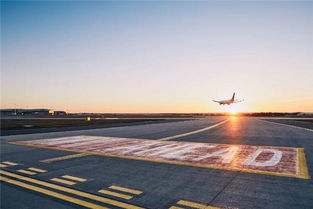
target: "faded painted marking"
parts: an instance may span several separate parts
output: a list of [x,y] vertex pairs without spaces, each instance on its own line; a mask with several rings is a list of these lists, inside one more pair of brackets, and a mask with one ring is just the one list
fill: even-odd
[[1,163],[12,166],[18,165],[18,163],[16,163],[8,161],[5,161]]
[[300,176],[307,176],[305,177],[310,178],[306,161],[304,150],[303,148],[299,148],[297,151],[298,161],[297,166],[298,170],[297,168],[297,174]]
[[50,179],[50,180],[61,183],[69,185],[74,185],[77,183],[75,182],[70,181],[66,180],[65,180],[58,178],[54,178]]
[[133,196],[122,194],[115,192],[110,191],[102,189],[103,190],[99,190],[98,192],[104,194],[113,196],[129,200],[129,199],[133,198]]
[[206,131],[217,127],[229,121],[229,119],[227,119],[223,121],[208,127],[193,131],[185,133],[172,136],[168,137],[165,137],[158,140],[162,141],[165,141],[174,139],[182,137],[187,136],[198,133]]
[[129,193],[138,195],[144,192],[141,192],[143,191],[131,189],[119,186],[118,186],[113,185],[108,188],[112,189],[117,190]]
[[313,132],[313,129],[306,128],[292,125],[280,123],[271,121],[263,120],[261,120],[269,123],[272,123],[283,126],[295,128],[308,131]]
[[[262,146],[238,145],[207,143],[195,143],[189,142],[167,141],[149,140],[129,138],[99,137],[95,141],[95,137],[91,136],[90,144],[85,144],[89,136],[79,136],[81,137],[70,137],[64,138],[67,149],[63,149],[63,144],[56,138],[40,140],[22,141],[15,142],[14,144],[25,145],[51,149],[63,150],[114,157],[150,161],[175,164],[218,169],[273,175],[309,179],[309,175],[305,170],[307,167],[305,160],[300,164],[300,159],[306,159],[298,157],[298,148],[286,147]],[[85,143],[81,145],[78,139],[80,139]],[[70,144],[71,138],[74,142]],[[57,145],[53,142],[57,140]],[[304,172],[297,172],[300,170]]]
[[43,160],[40,161],[43,162],[48,163],[52,162],[64,160],[68,159],[77,158],[85,156],[88,156],[89,154],[84,153],[81,153],[77,154],[70,155],[59,157]]
[[86,179],[77,177],[68,175],[63,175],[65,176],[61,176],[64,178],[77,181],[82,182],[84,182],[88,180]]
[[177,204],[182,205],[189,207],[203,209],[222,209],[219,207],[215,207],[207,205],[202,204],[195,202],[188,201],[184,200],[179,200],[177,203]]
[[6,167],[8,166],[1,163],[0,164],[0,168]]
[[130,204],[122,202],[107,198],[99,196],[85,192],[77,190],[62,186],[46,182],[31,178],[19,175],[9,172],[1,170],[0,169],[0,174],[8,176],[28,182],[35,184],[36,184],[50,188],[64,192],[82,197],[91,199],[100,202],[107,204],[108,204],[122,208],[129,209],[144,209],[144,208]]
[[34,175],[38,173],[30,171],[29,171],[22,169],[20,169],[16,171],[18,171],[18,172],[30,175]]
[[194,202],[182,200],[181,200],[177,202],[177,204],[182,205],[189,207],[201,209],[221,209],[218,207],[208,206],[206,205]]
[[47,171],[47,170],[36,168],[31,167],[29,168],[27,169],[29,170],[37,172],[42,173],[48,172]]
[[34,191],[59,199],[65,200],[65,201],[69,202],[86,207],[86,208],[108,209],[108,208],[92,203],[79,199],[75,198],[52,191],[35,186],[31,185],[18,181],[1,176],[0,177],[0,181],[4,181],[4,182],[18,186]]

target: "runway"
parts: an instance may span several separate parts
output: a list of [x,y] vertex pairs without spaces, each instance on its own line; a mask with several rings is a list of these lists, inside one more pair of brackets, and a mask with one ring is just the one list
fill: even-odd
[[233,117],[209,117],[190,120],[143,124],[128,126],[46,133],[5,136],[1,136],[1,208],[8,208],[159,208],[184,209],[197,208],[276,208],[290,208],[294,209],[313,208],[313,182],[311,178],[313,167],[313,126],[304,122],[288,122],[263,118]]

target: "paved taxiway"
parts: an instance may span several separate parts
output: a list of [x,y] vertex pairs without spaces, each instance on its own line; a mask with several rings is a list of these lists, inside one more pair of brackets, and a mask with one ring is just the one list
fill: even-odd
[[313,208],[313,182],[311,178],[298,178],[256,173],[207,168],[121,158],[95,155],[11,144],[9,142],[81,135],[118,137],[157,140],[164,139],[171,141],[212,143],[299,148],[304,148],[308,173],[312,175],[313,167],[313,131],[275,123],[255,118],[237,117],[211,117],[199,119],[175,122],[85,130],[8,136],[1,136],[1,171],[2,175],[1,190],[1,208],[82,208],[89,207],[94,208],[102,206],[108,208],[171,208],[221,208],[225,207],[234,208],[306,208]]

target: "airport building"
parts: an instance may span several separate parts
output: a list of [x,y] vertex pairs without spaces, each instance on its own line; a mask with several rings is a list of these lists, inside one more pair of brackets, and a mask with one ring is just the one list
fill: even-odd
[[57,115],[66,115],[66,112],[64,111],[55,111],[51,109],[2,109],[0,110],[1,116],[18,116],[29,115],[40,116]]

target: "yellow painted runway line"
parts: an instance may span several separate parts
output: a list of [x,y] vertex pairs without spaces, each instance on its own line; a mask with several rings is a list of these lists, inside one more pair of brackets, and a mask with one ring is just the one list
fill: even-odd
[[227,119],[211,126],[204,128],[189,132],[181,134],[176,135],[163,138],[157,140],[164,141],[170,140],[174,139],[190,135],[206,131],[217,127],[229,121],[231,119]]
[[107,198],[99,196],[85,192],[76,190],[62,186],[42,181],[27,177],[16,174],[9,172],[1,170],[0,169],[0,174],[16,178],[25,181],[29,182],[43,186],[55,189],[60,191],[65,192],[79,196],[86,198],[87,198],[101,202],[112,205],[122,208],[129,209],[144,209],[144,208],[126,203],[125,203]]
[[104,194],[113,196],[129,200],[129,199],[133,198],[133,196],[122,194],[106,190],[102,190],[104,189],[100,190],[97,192]]
[[29,171],[22,169],[17,170],[18,172],[30,175],[34,175],[38,173],[36,173],[31,171]]
[[48,163],[52,162],[59,161],[63,160],[76,158],[90,155],[91,154],[84,153],[80,153],[78,154],[69,155],[65,156],[59,157],[43,160],[40,161],[43,162]]
[[34,191],[59,199],[65,200],[65,201],[73,203],[78,205],[83,206],[87,208],[100,209],[107,209],[109,208],[98,205],[82,200],[65,195],[52,191],[35,186],[31,185],[18,181],[1,176],[0,175],[0,180],[10,184],[14,184],[14,185],[18,186]]
[[42,173],[48,172],[47,171],[47,170],[36,168],[31,167],[29,168],[27,169],[29,170],[37,172]]
[[5,161],[1,163],[12,166],[19,165],[16,163],[8,161]]
[[1,163],[0,164],[0,168],[6,167],[8,166]]
[[57,178],[53,178],[51,179],[50,180],[61,183],[69,185],[74,185],[77,183],[75,182],[70,181]]
[[297,175],[305,179],[310,179],[310,175],[309,174],[307,165],[305,156],[304,149],[302,148],[298,148],[297,151],[297,155],[298,159],[297,162],[299,163],[297,167],[298,168],[297,173]]
[[142,193],[142,191],[131,189],[123,187],[113,185],[108,188],[112,189],[117,190],[130,193],[138,195]]
[[218,207],[208,206],[206,205],[194,202],[182,200],[178,201],[177,204],[183,205],[189,207],[200,209],[221,209]]
[[186,209],[184,208],[183,208],[175,206],[172,206],[168,209]]
[[77,181],[82,182],[88,181],[87,180],[87,179],[76,177],[68,175],[63,175],[65,176],[61,176],[64,178]]

